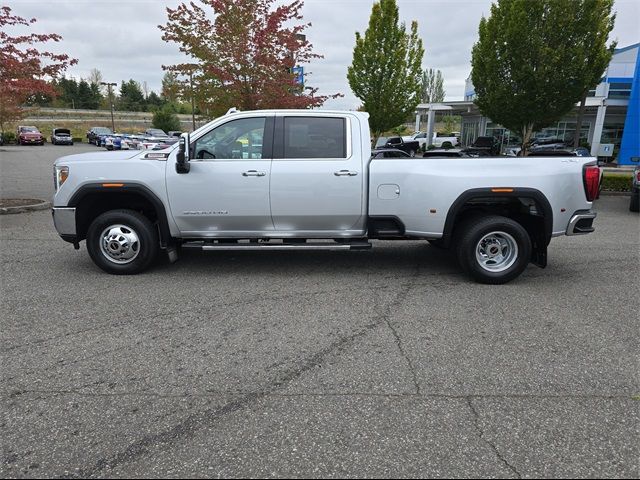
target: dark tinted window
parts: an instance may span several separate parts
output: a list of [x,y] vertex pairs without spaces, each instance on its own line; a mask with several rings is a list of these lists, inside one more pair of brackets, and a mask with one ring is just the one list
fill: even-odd
[[346,158],[346,146],[345,119],[341,118],[311,117],[284,117],[284,158]]
[[406,158],[410,156],[408,155],[403,152],[399,151],[395,152],[385,152],[385,157],[390,158]]

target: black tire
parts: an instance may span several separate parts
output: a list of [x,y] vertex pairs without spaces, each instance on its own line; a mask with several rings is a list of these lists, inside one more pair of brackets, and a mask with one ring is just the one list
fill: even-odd
[[639,212],[640,210],[640,191],[638,192],[632,192],[631,198],[630,201],[629,210],[633,212]]
[[530,236],[521,224],[509,218],[495,215],[474,217],[457,227],[457,254],[458,260],[464,271],[477,281],[486,284],[504,284],[516,278],[526,269],[531,257],[532,246]]
[[[159,241],[156,229],[148,218],[137,212],[125,209],[108,211],[98,216],[89,227],[86,240],[88,253],[96,265],[108,273],[122,275],[137,274],[147,269],[156,258],[159,250]],[[119,244],[126,257],[118,259],[114,257],[121,251],[116,249]],[[110,243],[105,240],[110,233],[113,239]],[[126,255],[132,255],[128,260]]]

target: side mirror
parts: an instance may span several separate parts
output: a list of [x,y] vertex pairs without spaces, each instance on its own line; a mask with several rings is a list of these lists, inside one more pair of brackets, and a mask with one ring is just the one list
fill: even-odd
[[185,133],[180,136],[177,156],[176,157],[176,172],[179,174],[185,174],[190,171],[189,154],[189,149],[190,144],[189,139],[189,134]]

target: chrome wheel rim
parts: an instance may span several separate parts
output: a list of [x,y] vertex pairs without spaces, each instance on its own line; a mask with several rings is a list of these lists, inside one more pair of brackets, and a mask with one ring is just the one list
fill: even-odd
[[121,265],[130,263],[139,255],[140,249],[140,240],[138,234],[131,227],[120,224],[116,224],[105,228],[100,236],[100,248],[101,252],[106,259],[113,263]]
[[477,244],[476,249],[476,260],[483,269],[490,272],[502,272],[510,268],[516,262],[518,255],[518,248],[517,243],[513,236],[505,232],[495,231],[483,236]]

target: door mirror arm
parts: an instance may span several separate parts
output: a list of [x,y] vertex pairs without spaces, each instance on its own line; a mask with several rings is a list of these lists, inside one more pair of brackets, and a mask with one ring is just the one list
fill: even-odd
[[186,133],[181,135],[179,142],[178,151],[176,157],[176,172],[179,174],[184,174],[189,173],[190,169],[189,156],[189,135],[190,134]]

